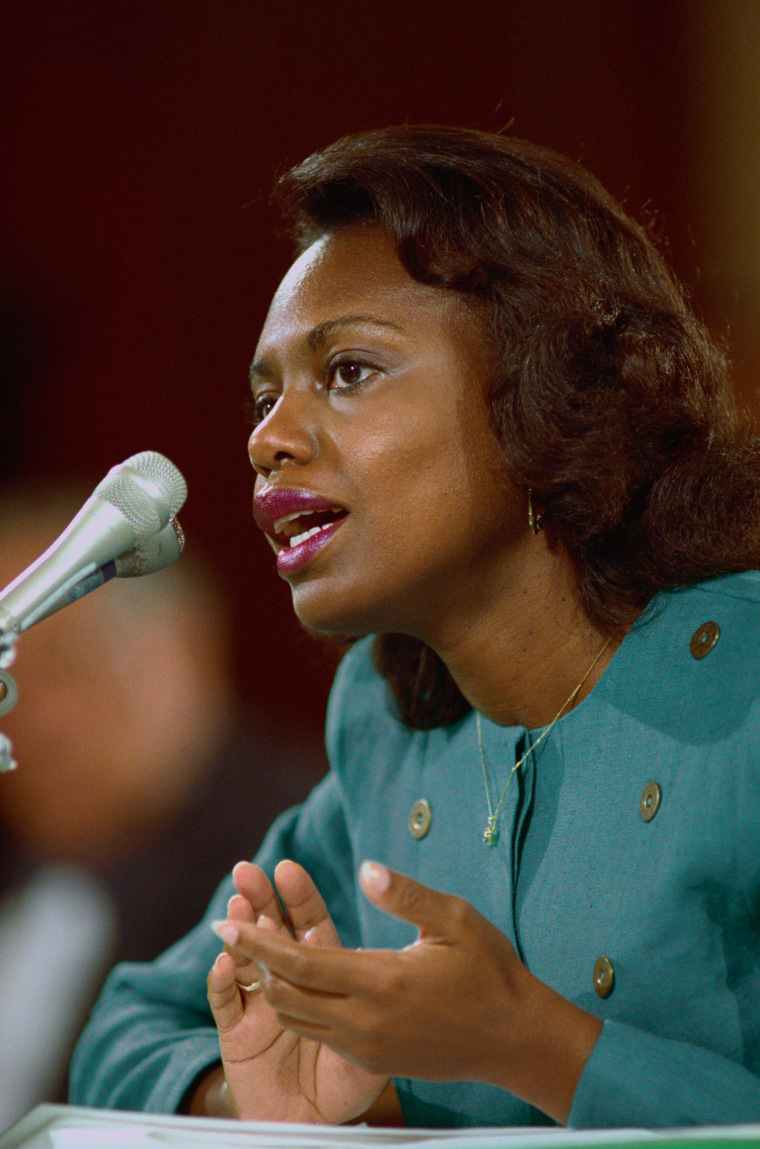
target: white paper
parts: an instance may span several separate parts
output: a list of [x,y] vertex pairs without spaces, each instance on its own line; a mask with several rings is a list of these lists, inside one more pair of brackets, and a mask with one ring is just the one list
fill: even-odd
[[646,1147],[694,1142],[697,1149],[700,1140],[727,1141],[743,1140],[760,1146],[760,1125],[651,1131],[640,1129],[571,1130],[541,1127],[497,1128],[486,1127],[455,1130],[396,1129],[361,1126],[328,1126],[226,1121],[47,1105],[42,1105],[0,1137],[0,1149],[225,1149],[390,1149],[416,1146],[420,1149],[581,1149],[587,1147],[638,1145]]

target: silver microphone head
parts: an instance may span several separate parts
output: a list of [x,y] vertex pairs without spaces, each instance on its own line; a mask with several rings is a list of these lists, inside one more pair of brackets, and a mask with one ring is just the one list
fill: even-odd
[[155,534],[167,525],[170,516],[176,516],[187,498],[187,487],[183,475],[166,457],[156,452],[146,451],[132,456],[124,462],[112,468],[94,491],[95,496],[117,508],[132,525],[138,542]]

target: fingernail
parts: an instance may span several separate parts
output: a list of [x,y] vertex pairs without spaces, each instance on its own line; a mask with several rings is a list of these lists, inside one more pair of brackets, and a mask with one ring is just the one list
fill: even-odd
[[360,870],[360,877],[363,885],[367,888],[377,893],[382,893],[386,891],[390,885],[391,877],[390,871],[384,866],[376,862],[370,861],[366,861],[362,863]]
[[256,925],[258,928],[272,932],[277,932],[277,927],[275,922],[269,917],[263,914],[256,919]]
[[238,940],[240,935],[238,929],[226,920],[215,920],[211,922],[211,927],[214,933],[227,944],[234,945]]

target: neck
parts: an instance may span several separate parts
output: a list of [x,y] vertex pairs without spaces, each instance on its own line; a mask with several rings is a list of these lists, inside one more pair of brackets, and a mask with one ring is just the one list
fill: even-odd
[[[589,619],[581,604],[574,567],[566,553],[550,549],[542,536],[530,539],[511,579],[501,580],[498,592],[461,595],[461,601],[478,604],[473,609],[461,608],[454,623],[441,630],[430,643],[444,661],[460,690],[476,710],[499,725],[520,725],[532,730],[545,725],[581,702],[599,680],[625,633],[604,630]],[[579,691],[569,699],[582,681]]]

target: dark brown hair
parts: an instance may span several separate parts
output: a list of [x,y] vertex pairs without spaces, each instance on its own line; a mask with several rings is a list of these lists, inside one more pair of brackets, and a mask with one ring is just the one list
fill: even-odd
[[[688,307],[684,294],[645,229],[629,218],[595,178],[576,164],[548,150],[513,138],[456,128],[405,126],[345,137],[282,176],[276,193],[302,250],[326,231],[367,222],[384,228],[394,240],[401,261],[414,279],[479,302],[488,314],[494,366],[490,400],[494,429],[517,484],[532,491],[554,545],[563,546],[574,562],[583,603],[590,618],[607,629],[630,623],[658,591],[757,564],[760,559],[760,446],[747,422],[735,409],[724,356]],[[434,651],[406,635],[384,635],[375,640],[375,661],[394,689],[405,722],[421,729],[460,718],[469,708]]]

